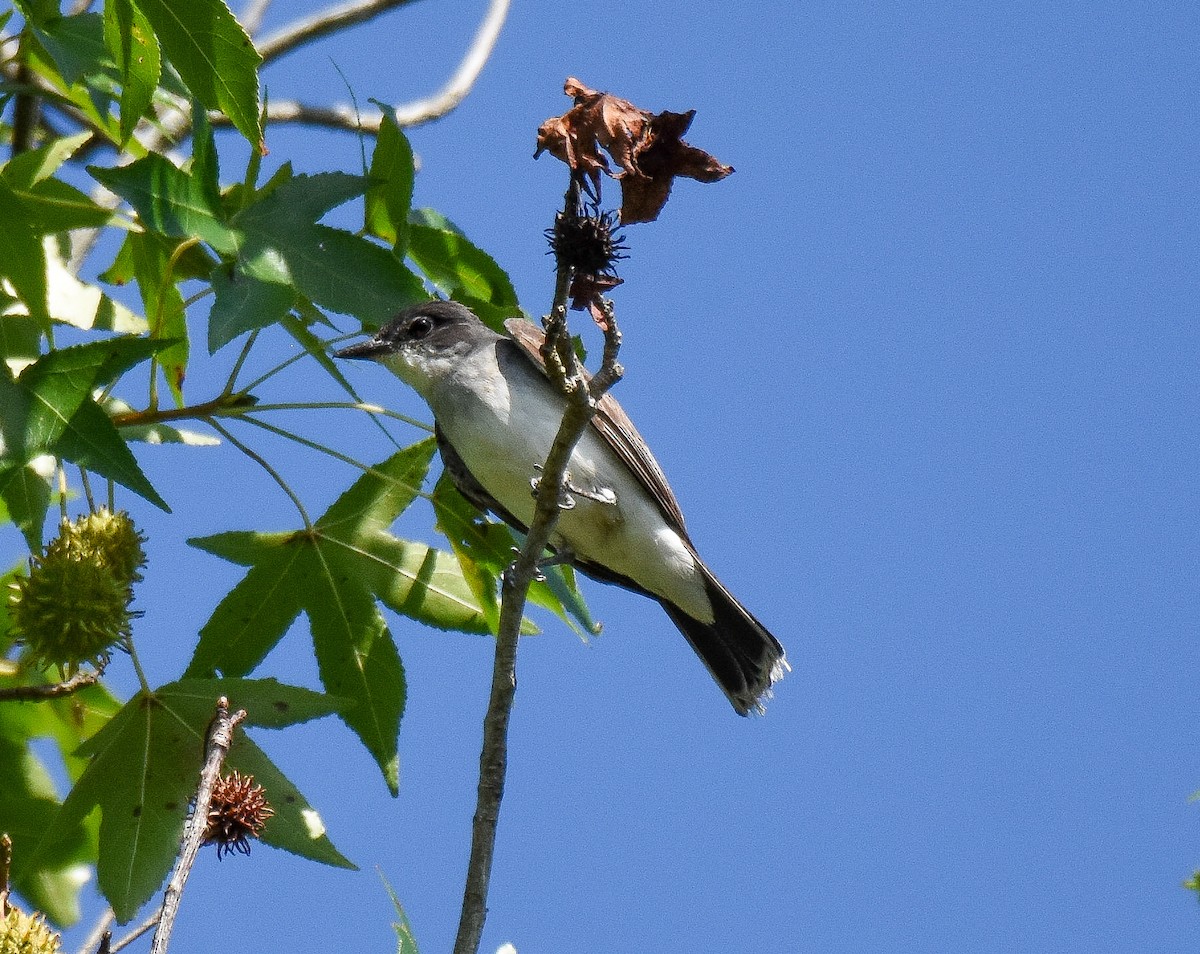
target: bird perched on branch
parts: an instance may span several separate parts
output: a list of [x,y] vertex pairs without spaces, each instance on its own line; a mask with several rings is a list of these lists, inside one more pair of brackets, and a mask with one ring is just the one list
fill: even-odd
[[[686,637],[739,714],[762,710],[762,701],[788,667],[782,645],[714,576],[690,542],[678,503],[654,457],[618,403],[607,393],[570,457],[560,518],[551,542],[559,557],[590,576],[654,598]],[[566,402],[533,355],[542,332],[527,322],[508,323],[514,338],[492,331],[468,308],[454,301],[432,301],[406,308],[371,339],[336,352],[339,357],[378,361],[415,389],[433,411],[438,447],[449,476],[467,499],[523,532],[532,523],[535,503],[531,485],[549,453],[563,416]]]

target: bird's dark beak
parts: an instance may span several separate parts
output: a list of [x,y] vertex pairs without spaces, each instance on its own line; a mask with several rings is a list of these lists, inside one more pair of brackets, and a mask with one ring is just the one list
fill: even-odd
[[389,351],[388,345],[374,338],[367,340],[336,351],[333,356],[340,358],[367,360],[376,360],[381,356]]

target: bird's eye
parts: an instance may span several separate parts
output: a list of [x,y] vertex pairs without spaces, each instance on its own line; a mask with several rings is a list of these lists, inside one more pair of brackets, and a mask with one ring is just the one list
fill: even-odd
[[408,337],[412,340],[420,340],[427,336],[433,328],[433,322],[429,317],[423,316],[418,316],[411,321],[408,327]]

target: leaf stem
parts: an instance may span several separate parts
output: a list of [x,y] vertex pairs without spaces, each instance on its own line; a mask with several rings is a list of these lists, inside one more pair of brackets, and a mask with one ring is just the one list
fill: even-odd
[[305,525],[306,531],[311,532],[313,528],[312,522],[300,499],[283,478],[266,460],[232,435],[230,431],[221,425],[213,417],[209,417],[204,420],[235,447],[262,467],[275,481],[292,501]]

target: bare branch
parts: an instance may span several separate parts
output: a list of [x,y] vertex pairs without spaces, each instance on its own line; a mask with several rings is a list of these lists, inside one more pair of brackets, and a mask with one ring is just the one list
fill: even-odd
[[478,78],[494,47],[506,19],[511,0],[492,0],[472,43],[456,71],[447,84],[437,93],[430,97],[396,108],[395,117],[397,124],[402,127],[411,127],[437,119],[454,109],[467,95]]
[[324,36],[373,19],[381,14],[412,2],[414,0],[358,0],[341,5],[324,9],[312,16],[294,22],[257,44],[257,48],[265,64]]
[[272,0],[250,0],[240,16],[239,21],[249,36],[253,37],[261,27],[263,20]]
[[[115,918],[113,910],[109,906],[98,920],[96,924],[80,946],[78,954],[93,954],[97,949],[103,938],[107,934]],[[111,940],[109,949],[111,953]]]
[[62,682],[42,685],[28,685],[0,688],[0,701],[36,701],[57,698],[71,694],[97,682],[101,673],[93,671],[83,671]]
[[115,954],[135,941],[157,925],[162,913],[160,909],[151,915],[136,928],[120,940],[110,943],[110,954]]
[[182,845],[162,902],[161,913],[151,948],[151,954],[165,954],[183,890],[204,838],[213,791],[226,755],[233,740],[234,729],[247,716],[244,710],[231,714],[228,701],[224,696],[217,700],[216,714],[207,731],[204,765],[202,769],[193,809],[186,825]]
[[[516,653],[528,588],[538,573],[538,564],[550,542],[559,514],[566,470],[572,451],[594,415],[598,399],[621,375],[616,359],[621,339],[610,306],[605,309],[607,321],[603,365],[593,380],[595,393],[591,392],[571,345],[566,308],[572,269],[560,262],[552,311],[544,320],[547,337],[545,354],[552,381],[559,387],[567,401],[561,424],[540,476],[534,515],[523,548],[503,576],[501,612],[496,643],[491,693],[484,723],[484,737],[470,855],[459,927],[453,954],[477,954],[487,911],[486,905],[500,806],[503,795],[507,763],[507,733],[516,686]],[[578,208],[578,187],[574,179],[564,201],[568,215]]]
[[[317,126],[353,132],[361,131],[372,135],[378,133],[382,120],[382,114],[377,110],[359,114],[348,104],[338,104],[331,106],[314,106],[294,100],[273,100],[268,103],[265,115],[268,124],[295,124]],[[223,113],[209,113],[210,123],[215,127],[229,127],[233,124]]]

